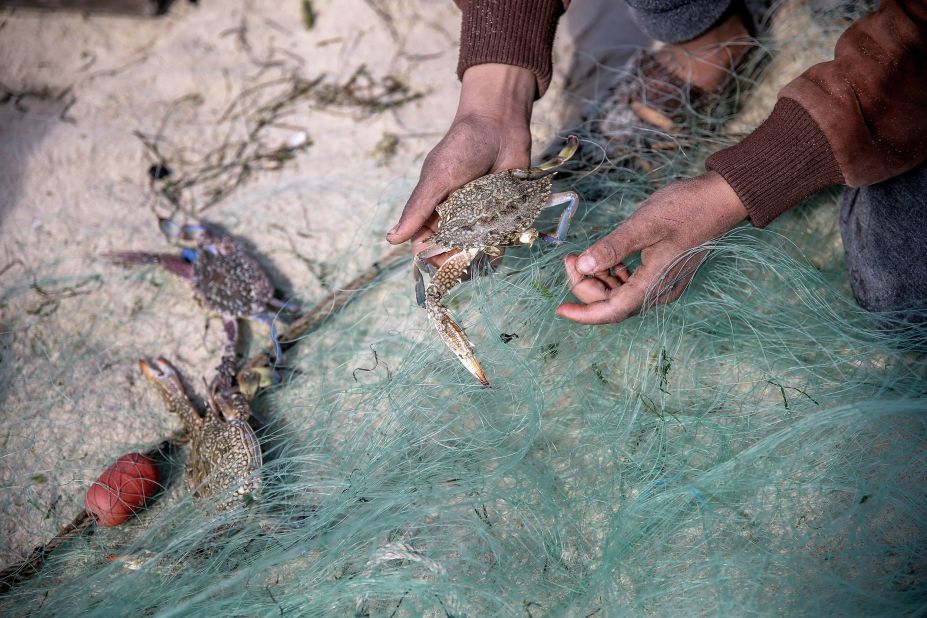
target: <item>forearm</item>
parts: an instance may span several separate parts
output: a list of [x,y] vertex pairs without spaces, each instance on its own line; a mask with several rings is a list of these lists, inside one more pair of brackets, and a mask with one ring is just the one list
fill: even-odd
[[746,140],[709,158],[705,167],[721,174],[738,194],[748,210],[753,224],[762,227],[810,194],[835,183],[861,186],[876,183],[900,174],[927,160],[927,1],[911,0],[902,7],[896,0],[883,0],[880,10],[856,22],[838,41],[834,60],[814,66],[784,88],[772,115]]
[[469,67],[484,64],[503,64],[525,68],[536,76],[536,97],[542,96],[549,85],[552,73],[551,53],[558,20],[570,0],[456,0],[462,11],[462,17],[460,53],[457,72],[461,80]]

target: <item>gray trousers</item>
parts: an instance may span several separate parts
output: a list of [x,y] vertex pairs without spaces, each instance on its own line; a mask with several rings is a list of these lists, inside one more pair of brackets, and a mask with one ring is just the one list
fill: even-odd
[[666,43],[679,43],[690,40],[704,33],[730,9],[740,12],[748,29],[755,34],[771,4],[771,0],[626,0],[633,19],[645,34],[656,40]]
[[927,163],[887,181],[859,189],[846,189],[840,202],[840,226],[849,278],[856,299],[863,308],[872,311],[903,311],[909,309],[927,309]]

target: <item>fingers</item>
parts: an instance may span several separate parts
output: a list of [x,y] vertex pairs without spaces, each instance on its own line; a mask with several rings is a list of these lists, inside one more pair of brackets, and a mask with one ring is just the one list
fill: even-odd
[[[607,271],[603,271],[589,277],[585,276],[577,270],[575,265],[578,258],[574,255],[567,255],[564,260],[570,290],[581,302],[586,303],[596,302],[608,298],[610,293],[624,282]],[[627,273],[627,268],[622,265],[622,269]]]
[[426,249],[431,238],[437,230],[438,217],[436,213],[432,213],[425,221],[423,225],[414,232],[410,238],[412,253],[417,254]]
[[[632,275],[621,261],[630,255],[660,243],[662,239],[661,228],[652,222],[647,209],[643,207],[608,235],[590,247],[577,258],[565,260],[565,265],[572,292],[582,303],[564,303],[556,310],[559,316],[584,324],[599,324],[619,322],[640,312],[645,300],[648,288],[659,274],[661,260],[648,260]],[[583,275],[592,275],[584,279]]]
[[[567,275],[573,292],[581,303],[565,303],[558,308],[557,315],[584,324],[598,324],[621,321],[641,311],[643,307],[672,302],[681,296],[705,255],[702,245],[739,224],[746,216],[746,210],[733,189],[717,174],[711,173],[702,177],[670,185],[653,194],[633,215],[606,237],[590,247],[574,261],[568,260],[566,264]],[[643,264],[633,275],[620,265],[621,261],[639,251]],[[610,270],[617,283],[603,274]]]
[[659,274],[659,268],[644,264],[635,271],[626,282],[610,289],[604,289],[604,283],[599,283],[602,287],[594,292],[590,286],[582,289],[585,299],[575,292],[580,286],[574,287],[574,293],[583,304],[575,303],[563,303],[557,309],[558,316],[583,324],[592,325],[619,322],[640,312],[645,300],[648,289]]
[[[429,251],[435,248],[431,240],[437,230],[439,218],[437,213],[432,213],[423,226],[412,235],[411,242],[411,251],[413,255],[417,255],[425,251]],[[424,258],[426,262],[430,263],[436,268],[440,268],[447,259],[458,251],[447,251],[442,253],[432,255]]]
[[631,275],[630,271],[627,266],[622,263],[612,269],[617,279],[620,283],[626,283],[629,279]]

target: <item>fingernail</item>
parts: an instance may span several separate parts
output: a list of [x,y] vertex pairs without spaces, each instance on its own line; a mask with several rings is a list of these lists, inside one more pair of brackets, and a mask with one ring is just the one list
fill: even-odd
[[397,233],[399,228],[399,224],[397,224],[391,228],[387,233],[387,235],[391,236],[396,234]]
[[589,255],[583,255],[578,258],[577,264],[577,269],[582,272],[588,274],[594,272],[595,266],[595,261],[593,257]]

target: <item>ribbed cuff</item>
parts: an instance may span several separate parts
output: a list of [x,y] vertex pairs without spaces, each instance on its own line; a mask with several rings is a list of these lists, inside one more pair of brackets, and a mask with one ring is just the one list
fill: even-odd
[[844,178],[830,145],[819,127],[803,107],[792,99],[782,98],[777,103],[771,115],[757,129],[738,144],[715,153],[706,160],[706,169],[717,172],[727,181],[746,207],[751,223],[757,227],[764,227],[806,197],[828,186],[844,183]]
[[460,79],[469,67],[480,64],[493,63],[513,65],[528,69],[536,75],[538,83],[538,97],[544,94],[550,83],[552,74],[551,51],[558,21],[564,10],[563,0],[469,0],[461,5],[463,11],[460,52],[457,72]]

